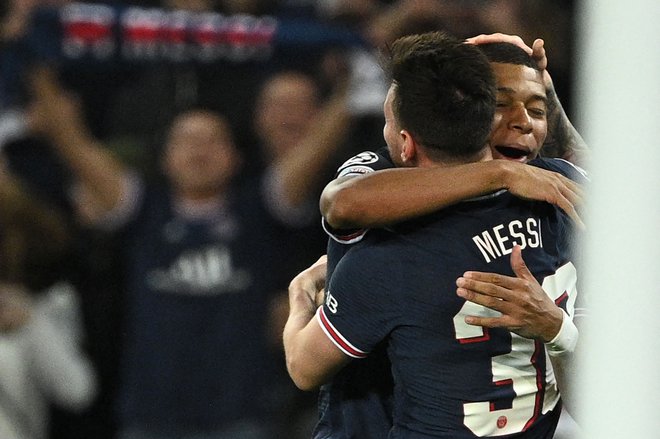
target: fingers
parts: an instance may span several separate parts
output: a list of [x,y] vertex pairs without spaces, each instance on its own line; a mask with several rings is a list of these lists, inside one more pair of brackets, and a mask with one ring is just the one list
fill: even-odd
[[512,269],[518,278],[530,280],[534,279],[525,262],[522,257],[522,250],[519,245],[515,245],[512,250],[511,255],[510,261]]
[[560,180],[565,187],[572,193],[573,193],[577,200],[582,201],[584,193],[582,186],[569,178],[557,173],[552,173],[561,179]]
[[575,207],[575,203],[564,196],[560,194],[559,198],[554,200],[553,204],[557,205],[561,209],[569,216],[574,223],[577,228],[582,231],[586,230],[586,225],[585,225]]
[[497,300],[509,300],[512,296],[512,291],[517,285],[516,278],[508,276],[500,275],[495,273],[473,272],[466,272],[463,277],[459,277],[456,282],[458,289],[465,290],[480,295],[493,297]]
[[528,46],[524,42],[521,37],[515,35],[511,35],[500,33],[495,33],[491,34],[481,34],[477,36],[473,37],[467,39],[466,42],[477,45],[482,44],[494,43],[503,42],[513,44],[519,47],[530,55],[534,54],[533,53],[533,49]]
[[[518,189],[512,188],[512,193],[522,196],[516,192],[525,192],[524,197],[545,201],[558,207],[564,211],[574,222],[577,227],[584,231],[585,226],[576,208],[583,204],[584,196],[584,190],[579,184],[568,178],[560,174],[551,171],[538,169],[526,169],[529,171],[533,171],[530,175],[535,186],[526,185],[524,189]],[[530,187],[534,188],[532,192],[526,192]]]
[[458,296],[470,302],[478,304],[490,309],[505,314],[509,307],[509,305],[506,300],[502,300],[495,294],[482,294],[476,290],[459,287],[456,291]]
[[532,57],[536,60],[538,68],[541,70],[546,70],[548,63],[546,52],[544,46],[544,40],[540,39],[536,39],[532,46]]
[[501,288],[508,290],[512,290],[520,287],[520,279],[516,277],[490,272],[472,271],[466,271],[463,276],[457,279],[457,286],[477,291],[481,293],[495,295],[503,298],[502,294],[498,289]]
[[556,202],[557,206],[561,208],[571,219],[574,223],[577,228],[582,231],[586,230],[586,226],[582,220],[574,205],[567,200],[567,199],[562,197],[561,199]]
[[468,300],[491,308],[499,311],[503,311],[501,302],[507,301],[512,302],[518,301],[522,296],[515,291],[531,291],[531,283],[536,283],[535,278],[529,270],[522,256],[522,250],[519,245],[515,245],[511,252],[511,267],[516,277],[507,276],[495,273],[488,273],[471,271],[464,273],[463,277],[458,278],[456,282],[458,295]]
[[488,328],[505,328],[509,329],[515,327],[507,316],[497,317],[489,317],[469,316],[465,316],[465,322],[470,325],[483,327]]
[[475,45],[492,43],[503,42],[513,44],[519,47],[535,59],[540,70],[546,70],[548,65],[548,61],[544,45],[544,40],[539,38],[535,40],[530,48],[519,36],[500,33],[494,33],[492,34],[482,34],[466,39],[467,42]]
[[556,173],[556,175],[560,179],[557,188],[557,192],[548,201],[562,209],[573,221],[578,229],[583,230],[587,229],[575,207],[583,204],[583,190],[580,185],[569,179]]

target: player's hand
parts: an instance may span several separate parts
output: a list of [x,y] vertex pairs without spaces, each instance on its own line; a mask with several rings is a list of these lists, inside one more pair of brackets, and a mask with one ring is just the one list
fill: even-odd
[[509,43],[515,45],[526,51],[530,56],[534,56],[534,50],[525,43],[522,38],[516,35],[512,35],[500,33],[495,33],[491,34],[482,34],[466,39],[466,42],[477,45],[481,44],[498,43]]
[[323,255],[312,265],[298,274],[291,282],[289,286],[289,299],[290,303],[294,301],[301,303],[306,303],[310,310],[314,310],[324,302],[324,290],[326,281],[327,261],[327,255]]
[[532,54],[531,52],[532,57],[536,62],[539,70],[546,70],[548,66],[548,61],[544,45],[544,39],[536,39],[532,45]]
[[539,70],[543,71],[547,69],[548,61],[544,46],[544,39],[536,39],[530,48],[520,36],[501,33],[494,33],[492,34],[482,34],[466,39],[466,42],[477,45],[481,44],[498,43],[508,43],[516,45],[522,49],[536,61]]
[[556,172],[512,161],[497,160],[497,164],[506,167],[505,187],[513,194],[522,198],[547,202],[560,208],[573,220],[578,228],[584,230],[585,226],[576,208],[583,206],[584,192],[579,184]]
[[481,44],[496,43],[504,42],[516,45],[522,49],[535,60],[539,70],[542,72],[544,83],[547,90],[554,90],[553,82],[547,69],[548,65],[548,60],[544,45],[544,39],[535,39],[531,47],[526,44],[520,36],[501,33],[494,33],[492,34],[482,34],[466,39],[466,42],[477,45]]
[[532,57],[536,62],[539,69],[542,72],[544,84],[547,91],[550,96],[548,97],[555,97],[554,85],[551,77],[548,70],[548,60],[545,49],[544,44],[544,40],[540,39],[536,39],[533,43],[532,48],[533,52]]
[[543,290],[527,267],[522,257],[520,246],[514,246],[511,255],[511,265],[516,277],[512,277],[493,273],[468,271],[456,281],[457,287],[457,295],[469,301],[502,313],[500,317],[489,317],[467,316],[464,321],[471,325],[480,326],[488,328],[505,328],[523,337],[548,342],[556,336],[561,327],[563,315],[561,310]]

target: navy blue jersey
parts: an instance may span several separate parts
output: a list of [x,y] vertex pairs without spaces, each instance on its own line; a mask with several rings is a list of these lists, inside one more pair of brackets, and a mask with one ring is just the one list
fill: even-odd
[[[331,382],[321,387],[319,397],[319,419],[313,435],[314,439],[350,439],[385,438],[392,425],[392,397],[393,385],[389,362],[384,348],[376,349],[366,361],[351,363],[334,377]],[[379,170],[394,167],[386,148],[382,148],[375,152],[363,152],[351,158],[338,168],[336,177],[365,174]],[[366,233],[366,229],[342,230],[333,230],[324,220],[324,228],[330,236],[327,249],[328,261],[327,279],[330,279],[334,268],[351,245],[361,240]]]
[[203,220],[186,219],[174,212],[169,192],[148,191],[139,214],[125,231],[128,304],[130,313],[127,320],[126,347],[122,360],[122,383],[120,397],[120,414],[123,425],[135,423],[160,428],[183,426],[212,430],[244,417],[260,418],[263,414],[263,394],[272,376],[269,365],[266,331],[267,310],[274,269],[268,265],[279,258],[271,256],[273,247],[256,184],[235,190],[222,210],[211,218]]
[[[369,151],[362,152],[354,156],[342,164],[338,169],[334,178],[363,175],[384,169],[391,168],[395,166],[390,157],[387,147],[383,147],[375,152]],[[333,229],[323,218],[322,223],[324,229],[331,239],[342,244],[351,244],[359,241],[366,233],[366,229]]]
[[[354,156],[342,164],[338,169],[334,178],[363,175],[380,170],[396,167],[390,157],[387,147],[382,147],[375,152],[369,151],[362,152]],[[336,264],[341,258],[346,250],[351,247],[347,244],[353,244],[360,241],[367,232],[367,229],[333,229],[323,217],[322,222],[323,228],[329,236],[327,252],[328,258],[328,280],[332,273]]]
[[[463,202],[434,214],[387,229],[371,230],[362,242],[350,248],[338,264],[330,281],[325,305],[318,310],[317,317],[328,335],[346,354],[356,358],[366,358],[386,343],[395,385],[392,438],[416,438],[469,439],[494,436],[510,438],[551,439],[559,419],[560,399],[553,371],[542,343],[520,337],[504,329],[489,329],[468,325],[463,321],[466,315],[494,316],[499,313],[457,297],[455,281],[467,270],[489,271],[512,275],[509,256],[515,243],[522,247],[524,259],[547,293],[572,316],[577,280],[569,238],[573,228],[570,219],[557,208],[546,203],[520,200],[505,191]],[[542,159],[535,164],[567,174],[571,172],[565,162]]]

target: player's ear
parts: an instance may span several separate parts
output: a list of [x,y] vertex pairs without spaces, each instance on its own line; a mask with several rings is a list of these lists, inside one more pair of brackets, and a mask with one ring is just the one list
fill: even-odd
[[405,129],[400,131],[399,136],[400,134],[402,144],[401,149],[401,160],[404,164],[414,166],[416,162],[417,152],[417,145],[413,137],[410,132]]

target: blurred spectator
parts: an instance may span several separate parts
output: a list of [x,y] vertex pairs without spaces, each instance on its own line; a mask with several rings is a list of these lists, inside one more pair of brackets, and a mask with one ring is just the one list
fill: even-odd
[[251,229],[260,226],[253,195],[229,192],[229,185],[238,168],[239,160],[226,122],[220,117],[204,111],[186,112],[173,122],[163,157],[163,165],[171,185],[152,189],[145,186],[90,136],[73,104],[49,78],[42,77],[35,88],[42,127],[79,179],[87,196],[94,197],[96,218],[91,218],[97,225],[123,229],[123,260],[128,292],[118,411],[121,438],[183,438],[203,434],[213,437],[259,438],[267,436],[262,393],[271,375],[265,362],[265,323],[268,299],[268,238],[264,235],[263,262],[253,252],[263,227],[250,236]]
[[[92,215],[93,204],[85,202],[77,206],[78,214],[74,215],[75,206],[69,194],[80,193],[75,199],[83,200],[82,192],[71,187],[70,174],[46,141],[26,132],[28,125],[24,112],[15,111],[5,114],[4,125],[8,130],[3,140],[0,134],[0,148],[12,173],[30,193],[54,205],[66,218],[71,236],[71,250],[63,260],[65,266],[57,271],[58,276],[64,275],[76,290],[76,297],[82,316],[83,347],[96,372],[98,392],[92,404],[81,411],[73,411],[52,406],[50,422],[51,439],[114,439],[115,425],[111,414],[117,380],[119,328],[121,321],[121,293],[116,242],[112,236],[94,230],[85,225],[85,217]],[[38,275],[42,270],[33,271]]]
[[[254,111],[253,124],[258,144],[256,149],[260,154],[260,160],[250,172],[263,175],[271,188],[279,188],[267,192],[275,214],[285,222],[294,220],[297,216],[304,227],[279,229],[277,239],[286,244],[289,255],[281,264],[281,271],[290,275],[300,271],[314,254],[325,252],[326,239],[320,226],[318,201],[322,187],[341,156],[354,126],[354,118],[349,110],[349,97],[345,71],[342,79],[338,79],[329,97],[323,98],[320,85],[311,74],[296,70],[286,70],[272,74],[266,79],[258,94]],[[279,399],[283,410],[275,437],[300,438],[308,437],[309,429],[301,436],[296,436],[295,430],[304,426],[312,428],[305,423],[316,403],[315,395],[299,391],[292,383],[286,372],[283,353],[279,348],[275,360],[279,366],[275,399]],[[274,315],[278,346],[281,346],[281,332],[288,314],[288,302],[281,302],[276,309],[279,313]],[[280,288],[286,288],[288,280],[280,284]]]
[[[121,438],[182,438],[200,434],[215,438],[270,438],[268,416],[277,415],[272,392],[279,364],[274,363],[269,343],[277,339],[277,361],[284,363],[279,349],[281,326],[270,328],[269,308],[277,293],[284,290],[294,270],[304,266],[306,259],[296,259],[306,251],[315,254],[324,249],[311,246],[307,234],[296,234],[296,227],[318,226],[318,191],[313,190],[328,159],[341,143],[350,120],[343,90],[322,107],[312,86],[294,104],[307,111],[276,123],[285,125],[294,136],[278,133],[263,120],[265,132],[274,136],[269,162],[257,180],[235,181],[241,162],[225,118],[202,109],[182,112],[171,124],[161,159],[166,183],[152,186],[130,171],[90,134],[74,101],[59,88],[51,71],[41,70],[35,76],[33,125],[40,129],[77,178],[86,200],[93,199],[93,208],[84,210],[87,218],[98,227],[121,230],[123,270],[127,283],[126,337],[122,357],[122,381],[119,397]],[[292,78],[300,86],[308,84],[303,76],[283,74],[283,84]],[[301,91],[287,86],[283,106]],[[282,144],[279,135],[294,144]]]
[[40,291],[65,278],[65,266],[62,261],[69,255],[71,250],[70,231],[60,212],[27,192],[17,178],[10,173],[4,155],[0,155],[0,201],[2,205],[0,209],[0,218],[2,228],[0,230],[0,250],[3,254],[0,258],[0,281],[17,283],[32,291]]
[[287,0],[291,3],[314,5],[314,10],[319,18],[344,24],[360,32],[373,47],[382,48],[402,35],[442,29],[461,38],[498,32],[520,36],[529,43],[536,38],[544,38],[547,49],[553,53],[553,78],[565,105],[569,107],[570,93],[569,83],[572,70],[573,28],[574,0],[564,0],[553,2],[538,0],[397,0],[322,0],[313,2],[302,0]]
[[26,54],[20,52],[30,52],[23,45],[23,39],[30,33],[33,15],[37,9],[47,7],[57,8],[72,2],[72,0],[5,0],[0,5],[0,52],[2,56],[0,60],[0,69],[3,73],[0,77],[0,116],[2,111],[23,103],[21,100],[22,92],[14,89],[21,83],[19,79],[21,72],[17,69]]
[[2,12],[0,24],[0,37],[3,42],[15,40],[23,36],[26,31],[32,11],[41,2],[38,0],[9,0],[2,8]]
[[83,334],[77,294],[63,279],[61,260],[67,257],[70,244],[66,223],[55,210],[26,192],[15,178],[9,174],[0,160],[0,436],[4,439],[44,439],[48,437],[51,405],[73,412],[81,411],[91,405],[96,393],[96,382],[94,370],[81,347]]
[[[270,190],[265,195],[270,198],[274,214],[284,223],[291,222],[297,216],[309,226],[294,231],[289,228],[284,230],[282,240],[287,240],[292,254],[287,272],[294,275],[304,268],[316,250],[324,251],[327,238],[321,228],[318,201],[322,188],[332,176],[336,167],[355,151],[364,149],[367,136],[358,132],[365,124],[362,117],[370,112],[381,111],[382,101],[381,89],[364,91],[356,90],[359,86],[368,89],[369,84],[357,83],[361,79],[352,71],[349,62],[341,53],[337,62],[342,66],[335,66],[327,75],[333,77],[324,84],[330,89],[326,97],[323,93],[323,87],[318,79],[321,73],[316,75],[298,70],[286,69],[272,74],[266,78],[257,96],[253,117],[253,124],[259,158],[253,162],[251,173],[263,174]],[[363,97],[370,92],[376,96],[366,96],[363,102],[355,103],[356,95]]]
[[[112,139],[114,143],[123,145],[125,149],[142,150],[149,147],[153,153],[162,142],[162,129],[180,110],[194,106],[201,106],[222,113],[234,129],[234,140],[239,148],[250,156],[251,139],[245,135],[250,131],[250,113],[258,89],[268,71],[263,62],[251,59],[236,62],[223,59],[218,62],[208,63],[159,61],[124,67],[112,89],[112,93],[105,96],[103,116],[99,118],[91,118],[92,131],[104,139]],[[213,0],[160,0],[155,6],[160,6],[163,11],[186,11],[199,14],[207,13],[238,14],[262,14],[270,10],[273,3],[256,0],[239,1]],[[94,100],[94,92],[85,90],[75,76],[79,74],[74,71],[64,75],[64,81],[83,93],[86,101]],[[87,116],[91,115],[89,105],[85,108]]]
[[313,203],[312,212],[316,215],[318,198],[310,196],[316,189],[319,194],[324,181],[324,172],[328,172],[328,162],[336,157],[337,152],[345,143],[351,126],[352,116],[349,110],[346,80],[340,80],[328,98],[323,98],[319,84],[312,75],[300,71],[287,70],[270,75],[265,81],[258,94],[253,117],[253,124],[258,144],[257,148],[261,159],[260,167],[262,171],[273,163],[278,171],[289,205],[299,205]]

